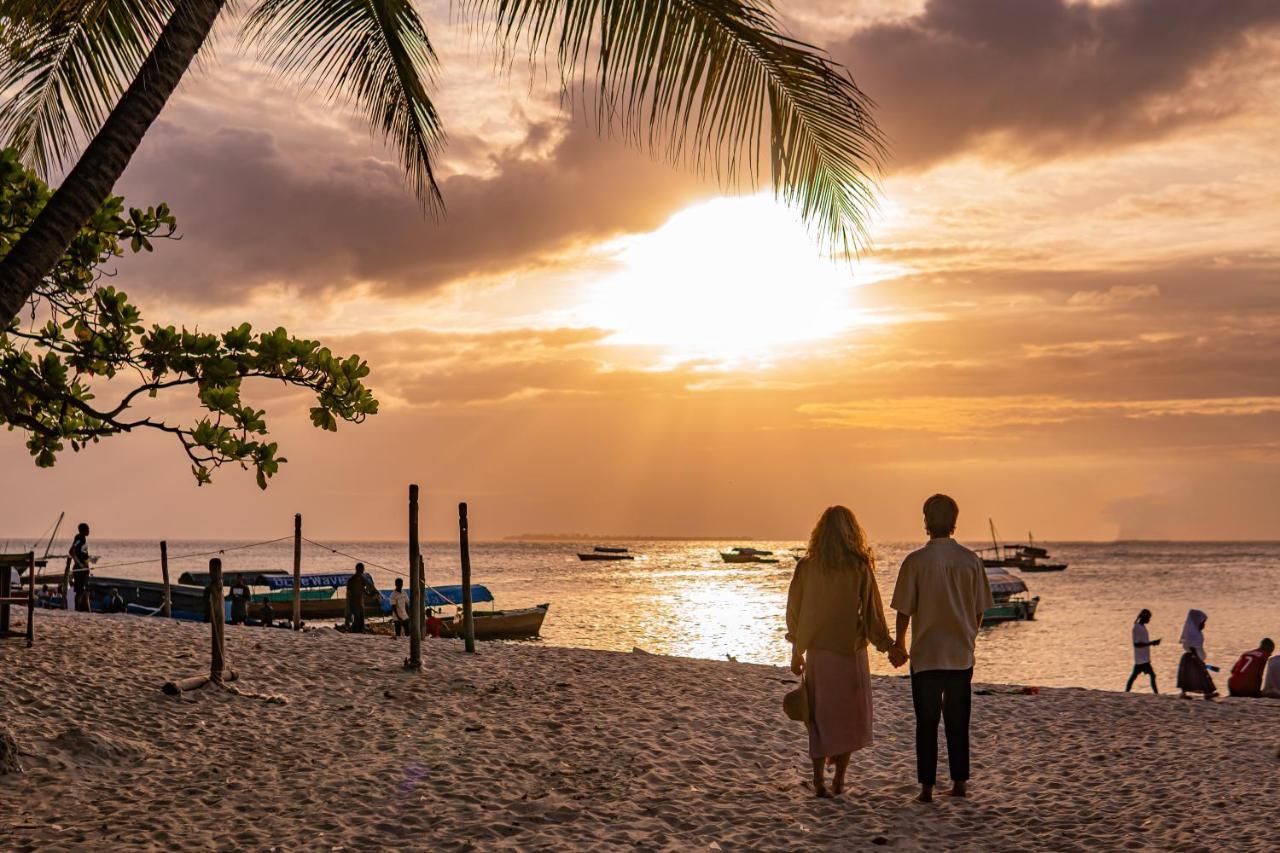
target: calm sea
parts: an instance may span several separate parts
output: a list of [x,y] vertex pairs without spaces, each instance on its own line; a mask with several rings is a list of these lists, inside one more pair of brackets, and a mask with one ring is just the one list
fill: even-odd
[[[541,643],[627,651],[637,647],[655,653],[779,664],[788,662],[783,613],[796,542],[639,541],[635,542],[485,542],[472,544],[473,579],[491,588],[501,608],[551,603]],[[992,682],[1121,689],[1132,665],[1130,629],[1137,610],[1152,609],[1151,637],[1166,641],[1152,656],[1163,689],[1172,690],[1179,651],[1177,640],[1188,607],[1207,612],[1206,646],[1210,662],[1228,669],[1241,652],[1254,647],[1262,636],[1280,637],[1280,543],[1183,543],[1177,542],[1047,543],[1055,561],[1071,564],[1064,573],[1021,575],[1041,603],[1036,621],[1005,624],[982,630],[976,678]],[[242,542],[170,541],[172,574],[206,568],[208,558],[182,555],[222,548],[225,570],[292,570],[292,541],[235,550]],[[160,579],[157,541],[92,540],[99,575]],[[325,544],[366,561],[380,587],[389,587],[408,562],[404,543],[344,541]],[[457,543],[432,542],[424,546],[429,584],[436,585],[459,582]],[[889,598],[900,560],[919,543],[878,544],[880,589]],[[717,553],[738,544],[779,551],[780,564],[729,565]],[[351,558],[304,543],[303,572],[350,570]],[[628,546],[638,559],[624,562],[581,562],[575,554],[596,544]],[[892,672],[882,655],[872,654],[873,672]],[[56,544],[53,554],[65,554],[69,542]]]

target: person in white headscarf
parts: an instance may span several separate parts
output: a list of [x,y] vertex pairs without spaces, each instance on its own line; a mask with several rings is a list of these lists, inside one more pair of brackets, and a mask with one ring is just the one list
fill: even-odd
[[1202,693],[1207,701],[1217,697],[1217,691],[1205,663],[1204,641],[1203,630],[1207,621],[1207,615],[1202,611],[1193,609],[1188,612],[1180,639],[1184,652],[1180,661],[1177,676],[1177,685],[1184,699],[1188,693]]

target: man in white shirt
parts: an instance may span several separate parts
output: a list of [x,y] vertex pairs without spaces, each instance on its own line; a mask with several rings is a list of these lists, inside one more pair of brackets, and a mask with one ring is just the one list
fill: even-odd
[[937,759],[937,730],[940,719],[944,721],[952,788],[946,792],[949,796],[966,797],[969,774],[969,726],[975,641],[985,610],[994,604],[982,559],[953,540],[959,507],[951,497],[939,494],[928,499],[923,506],[925,525],[931,541],[903,560],[890,606],[897,612],[894,657],[906,657],[906,630],[911,629],[910,649],[912,698],[916,721],[917,778],[921,786],[919,802],[931,802],[936,781]]
[[395,590],[391,593],[389,601],[393,611],[393,618],[395,629],[395,637],[401,637],[402,631],[405,636],[409,636],[409,597],[403,588],[403,578],[395,578]]
[[1138,615],[1132,629],[1132,641],[1134,652],[1134,667],[1126,685],[1125,692],[1129,692],[1139,674],[1145,673],[1149,676],[1153,694],[1158,694],[1156,677],[1150,661],[1150,647],[1161,644],[1159,639],[1150,641],[1147,626],[1152,617],[1151,611],[1144,608]]

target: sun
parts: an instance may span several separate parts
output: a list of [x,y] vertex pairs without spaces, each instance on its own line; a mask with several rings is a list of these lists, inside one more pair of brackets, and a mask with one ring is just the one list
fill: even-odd
[[578,322],[614,331],[608,343],[659,349],[664,365],[693,362],[729,367],[771,361],[782,354],[832,337],[867,321],[854,292],[859,286],[889,273],[867,261],[849,262],[826,257],[796,215],[769,195],[718,198],[680,211],[653,232],[617,240],[605,247],[613,269],[590,285],[584,300],[575,312]]

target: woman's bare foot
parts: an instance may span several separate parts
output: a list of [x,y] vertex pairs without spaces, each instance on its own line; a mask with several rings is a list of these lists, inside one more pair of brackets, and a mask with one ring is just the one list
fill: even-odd
[[945,796],[963,798],[967,797],[967,783],[964,781],[953,781],[952,787],[941,793]]
[[933,803],[933,785],[921,785],[921,790],[919,794],[915,799],[916,802],[925,803]]
[[836,762],[832,790],[837,795],[843,793],[846,775],[850,759],[850,754],[845,754],[837,757]]
[[815,789],[815,796],[818,798],[833,798],[833,793],[824,786]]

